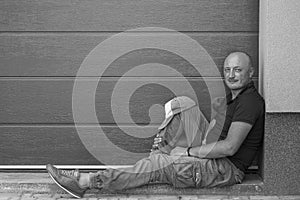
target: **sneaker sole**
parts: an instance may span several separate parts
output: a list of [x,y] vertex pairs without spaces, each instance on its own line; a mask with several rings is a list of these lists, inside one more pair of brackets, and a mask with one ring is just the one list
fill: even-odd
[[75,194],[64,187],[59,183],[55,180],[55,178],[51,175],[52,174],[48,172],[48,173],[53,181],[62,189],[73,196],[74,197],[78,198],[78,199],[82,198],[82,197]]

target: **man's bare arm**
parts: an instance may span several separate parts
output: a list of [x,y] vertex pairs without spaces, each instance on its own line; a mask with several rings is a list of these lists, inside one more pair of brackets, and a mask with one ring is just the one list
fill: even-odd
[[231,156],[235,154],[244,140],[251,129],[253,125],[243,122],[232,122],[232,123],[229,129],[228,134],[225,140],[219,141],[217,143],[213,143],[190,149],[190,154],[197,157],[204,158],[218,158],[222,157]]
[[[228,134],[225,140],[219,141],[218,142],[191,148],[190,151],[190,155],[193,156],[201,158],[219,158],[234,155],[239,148],[242,143],[251,129],[253,125],[243,122],[232,122],[232,123],[229,129]],[[176,147],[176,148],[172,150],[171,155],[180,155],[185,154],[186,148],[178,147]]]

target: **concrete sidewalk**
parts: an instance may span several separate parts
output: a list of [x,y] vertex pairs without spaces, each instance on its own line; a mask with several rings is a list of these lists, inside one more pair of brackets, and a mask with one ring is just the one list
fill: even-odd
[[[148,199],[158,200],[300,200],[300,196],[241,196],[219,195],[107,195],[87,194],[82,200],[144,200]],[[58,200],[56,199],[65,200],[76,199],[67,194],[50,194],[28,193],[0,193],[0,200]]]
[[[198,189],[189,188],[185,189],[177,189],[167,185],[150,185],[115,193],[105,191],[91,190],[87,191],[83,199],[88,200],[106,199],[113,200],[125,199],[130,200],[143,200],[147,199],[162,200],[170,200],[174,199],[183,200],[197,200],[195,199],[204,200],[206,199],[211,200],[261,200],[300,200],[300,196],[264,196],[263,192],[261,189],[262,183],[257,180],[249,180],[248,182],[224,188]],[[59,188],[50,178],[47,173],[0,173],[0,200],[42,200],[47,199],[51,200],[58,199],[74,199],[74,198]]]

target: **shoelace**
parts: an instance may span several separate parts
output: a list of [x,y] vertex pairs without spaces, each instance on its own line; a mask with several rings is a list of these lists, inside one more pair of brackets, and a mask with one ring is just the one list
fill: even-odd
[[78,176],[78,170],[60,170],[60,173],[67,176],[72,177],[73,177],[77,178]]

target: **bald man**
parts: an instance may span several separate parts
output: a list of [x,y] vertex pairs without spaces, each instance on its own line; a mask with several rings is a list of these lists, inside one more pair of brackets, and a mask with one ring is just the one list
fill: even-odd
[[[224,62],[224,76],[226,85],[230,89],[230,93],[222,100],[214,101],[213,108],[217,111],[213,114],[213,119],[209,124],[196,104],[184,102],[185,98],[176,98],[168,104],[167,108],[171,109],[172,113],[161,128],[159,133],[155,139],[153,146],[155,150],[148,157],[141,160],[131,167],[119,169],[108,169],[94,173],[81,173],[77,170],[63,170],[55,168],[53,165],[47,165],[47,169],[50,176],[59,186],[73,196],[79,198],[83,197],[86,190],[91,188],[114,190],[121,190],[140,186],[151,183],[166,183],[179,188],[193,187],[197,188],[222,186],[226,186],[241,183],[244,177],[245,170],[248,168],[262,145],[264,130],[264,124],[265,106],[264,101],[257,91],[252,81],[252,77],[254,72],[251,59],[249,55],[243,52],[233,52],[227,56]],[[224,106],[226,111],[226,116],[222,122],[220,115]],[[212,134],[218,136],[216,140],[210,140]],[[177,109],[176,105],[183,105],[185,108]]]

